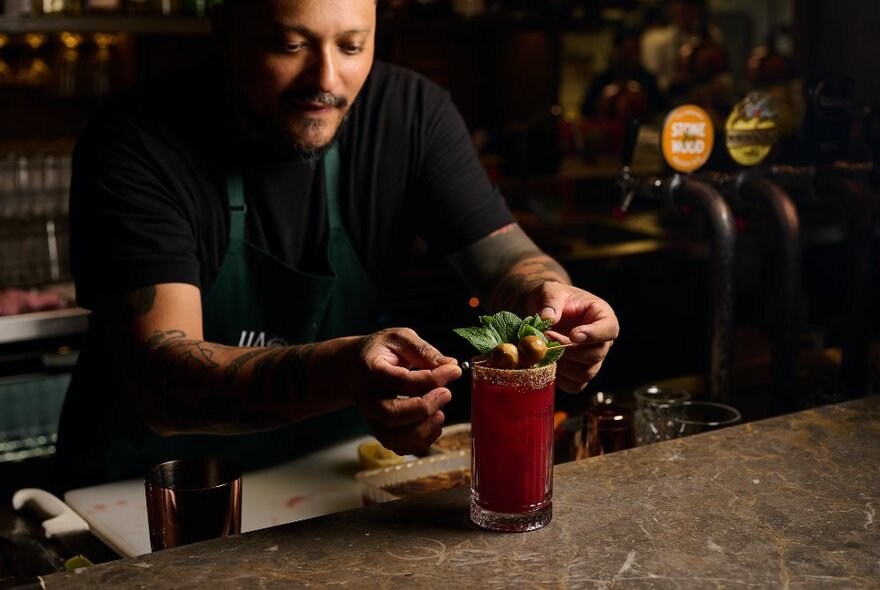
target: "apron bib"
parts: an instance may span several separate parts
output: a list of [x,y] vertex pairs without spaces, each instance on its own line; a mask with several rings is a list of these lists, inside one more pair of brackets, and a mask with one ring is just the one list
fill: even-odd
[[[245,218],[247,210],[241,174],[231,174],[227,180],[230,221],[229,245],[216,281],[203,299],[204,340],[234,346],[279,346],[312,342],[371,331],[376,296],[376,288],[363,268],[342,224],[339,199],[340,166],[338,149],[335,143],[323,157],[329,230],[327,253],[331,274],[325,276],[300,272],[266,251],[245,241]],[[170,437],[149,437],[142,450],[159,461],[173,458],[218,457],[234,461],[245,469],[252,469],[279,462],[369,432],[368,424],[354,405],[332,413],[313,417],[272,431],[241,435],[181,435]]]

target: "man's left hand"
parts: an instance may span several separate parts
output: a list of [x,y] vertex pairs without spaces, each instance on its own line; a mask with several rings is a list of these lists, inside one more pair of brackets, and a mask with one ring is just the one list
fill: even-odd
[[552,329],[546,332],[547,337],[562,344],[577,343],[583,344],[568,348],[557,365],[556,383],[562,390],[572,393],[580,392],[594,379],[619,332],[618,320],[610,305],[602,299],[584,290],[558,282],[546,282],[532,292],[529,299],[529,314],[538,313],[542,319],[553,321]]

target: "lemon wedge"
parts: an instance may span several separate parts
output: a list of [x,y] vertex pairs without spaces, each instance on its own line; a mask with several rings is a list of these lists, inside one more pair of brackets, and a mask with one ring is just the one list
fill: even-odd
[[384,447],[377,441],[368,441],[358,445],[358,455],[361,463],[364,469],[370,469],[386,467],[396,465],[404,462],[404,458],[389,450]]
[[92,566],[93,564],[88,558],[80,554],[70,558],[65,561],[64,565],[66,571],[74,571],[81,568]]

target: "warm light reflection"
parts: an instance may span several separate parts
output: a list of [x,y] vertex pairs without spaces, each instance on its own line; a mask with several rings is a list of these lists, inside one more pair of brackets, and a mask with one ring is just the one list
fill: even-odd
[[68,32],[62,32],[59,37],[60,41],[66,48],[70,49],[74,49],[78,47],[83,43],[83,39],[82,35],[72,33]]
[[119,43],[122,39],[124,35],[109,33],[95,33],[92,38],[93,43],[100,49],[108,48]]
[[24,36],[24,40],[27,45],[34,50],[38,49],[46,43],[47,39],[46,35],[42,34],[34,33],[30,33]]

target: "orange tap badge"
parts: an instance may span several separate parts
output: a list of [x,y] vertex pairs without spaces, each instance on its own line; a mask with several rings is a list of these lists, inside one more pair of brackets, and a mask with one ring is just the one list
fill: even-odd
[[675,109],[669,113],[665,121],[662,133],[662,152],[667,163],[675,170],[679,172],[693,172],[706,163],[712,150],[714,142],[714,130],[712,122],[708,114],[702,109],[693,105],[685,105]]

